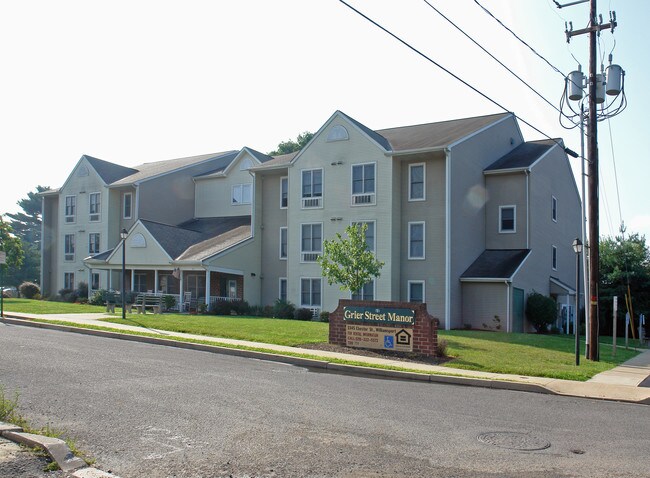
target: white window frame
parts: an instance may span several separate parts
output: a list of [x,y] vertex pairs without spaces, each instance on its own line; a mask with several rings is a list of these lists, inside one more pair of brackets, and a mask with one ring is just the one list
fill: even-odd
[[420,284],[422,287],[422,299],[421,303],[425,303],[426,302],[425,293],[426,295],[425,281],[423,280],[408,280],[407,283],[407,292],[408,302],[412,302],[411,291],[411,286],[414,284]]
[[[132,219],[133,215],[133,193],[129,192],[123,193],[122,214],[123,219]],[[129,197],[129,213],[127,216],[126,203],[126,198]]]
[[363,285],[362,289],[369,284],[372,284],[372,297],[371,299],[367,299],[363,297],[363,289],[361,292],[361,298],[357,299],[354,298],[355,293],[351,292],[350,295],[350,299],[352,300],[371,301],[375,300],[376,294],[376,282],[374,279],[370,279],[372,280]]
[[[407,243],[408,251],[408,260],[426,260],[426,225],[425,221],[413,221],[408,223],[408,239]],[[411,256],[412,226],[417,225],[422,225],[422,256]]]
[[[377,177],[377,162],[366,162],[364,163],[356,163],[352,165],[350,170],[351,174],[350,176],[351,206],[371,206],[376,205]],[[372,165],[374,174],[373,183],[373,192],[365,192],[365,167],[371,165]],[[362,167],[362,186],[363,192],[359,193],[354,193],[354,168]]]
[[[280,227],[279,236],[279,260],[287,260],[288,254],[288,227],[284,226]],[[283,232],[284,234],[285,246],[285,250],[283,255]]]
[[[288,176],[284,176],[280,178],[280,209],[287,209],[288,205],[288,197],[289,193]],[[284,194],[286,188],[286,203],[287,204],[283,205]]]
[[360,226],[367,223],[370,229],[370,225],[372,225],[373,229],[373,247],[368,249],[369,250],[374,253],[376,253],[377,243],[377,232],[376,221],[374,220],[356,220],[358,221],[353,221],[349,224],[354,226],[358,225]]
[[[316,262],[316,258],[314,257],[313,260],[305,260],[306,256],[316,256],[322,255],[323,249],[323,244],[324,228],[322,222],[312,222],[308,223],[301,223],[300,228],[300,263],[312,263]],[[320,245],[320,250],[303,250],[303,226],[307,225],[312,226],[312,231],[314,226],[320,226],[321,230]],[[313,239],[313,233],[312,236]],[[307,258],[310,259],[310,257]]]
[[[93,192],[89,194],[89,222],[97,222],[101,220],[101,192]],[[93,211],[93,196],[98,198],[95,205],[97,210]]]
[[[73,262],[75,259],[76,237],[74,233],[70,234],[64,234],[64,261],[69,262]],[[69,241],[68,238],[72,238]]]
[[[421,162],[419,163],[415,163],[409,164],[408,185],[408,202],[426,201],[426,163]],[[412,190],[412,168],[422,166],[422,171],[423,175],[422,182],[422,197],[414,198]]]
[[[288,281],[286,277],[280,277],[278,283],[278,299],[281,300],[288,301]],[[282,296],[282,292],[283,284],[284,283],[285,292],[285,296],[283,300]]]
[[[232,186],[231,195],[231,204],[235,206],[246,205],[250,205],[252,202],[252,183],[244,183],[240,184],[236,184]],[[237,190],[239,193],[241,200],[237,203],[235,196]],[[247,201],[244,194],[246,189],[250,190],[249,191],[249,197]]]
[[[300,277],[300,299],[301,307],[310,308],[321,308],[323,300],[322,293],[322,277]],[[313,301],[313,296],[314,290],[313,285],[314,281],[318,281],[320,285],[319,290],[320,303],[318,304],[308,303],[310,304],[303,303],[303,290],[302,286],[304,280],[308,280],[310,285],[310,289],[309,294],[310,298],[310,302]]]
[[[91,290],[99,290],[101,287],[101,278],[100,273],[96,272],[92,272],[91,275],[91,279],[90,286]],[[97,287],[93,287],[96,283]]]
[[237,280],[235,279],[228,279],[227,282],[227,288],[228,298],[235,299],[237,299],[238,295],[237,284]]
[[552,247],[552,269],[556,271],[557,271],[557,262],[558,264],[557,257],[557,248],[554,244]]
[[[324,179],[324,172],[323,168],[313,168],[311,169],[305,169],[301,170],[300,174],[301,180],[301,188],[300,192],[301,196],[301,201],[302,209],[316,209],[323,208]],[[315,196],[313,190],[313,171],[321,171],[321,192],[320,196]],[[304,196],[304,175],[306,172],[310,172],[312,177],[311,184],[311,191],[309,196]]]
[[[63,288],[67,290],[73,290],[75,289],[74,285],[75,281],[75,273],[73,272],[64,272],[64,286]],[[65,286],[69,285],[72,287],[67,287]]]
[[[516,205],[504,205],[499,207],[499,233],[504,234],[512,234],[516,233],[517,229],[517,216]],[[513,226],[512,230],[508,229],[503,229],[503,209],[512,209],[513,213]]]
[[557,222],[557,198],[554,196],[552,196],[552,220],[555,222]]
[[[101,234],[99,233],[89,233],[88,236],[88,253],[91,254],[96,254],[100,252],[101,242]],[[96,237],[97,241],[93,242],[90,238]],[[90,247],[95,244],[95,248]]]
[[[76,223],[76,218],[77,206],[76,195],[66,195],[64,201],[64,217],[65,215],[64,222],[67,224],[72,224]],[[71,204],[72,205],[68,206],[68,199],[71,199]],[[69,213],[69,209],[71,209],[71,213]]]

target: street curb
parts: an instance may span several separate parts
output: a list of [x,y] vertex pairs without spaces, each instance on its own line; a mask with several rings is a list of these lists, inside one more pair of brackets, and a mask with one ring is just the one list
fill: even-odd
[[487,379],[454,375],[430,374],[334,363],[323,360],[302,358],[273,353],[232,348],[216,345],[199,344],[169,339],[127,334],[117,332],[38,322],[29,319],[16,317],[8,317],[6,313],[4,318],[0,318],[0,323],[63,331],[82,334],[172,347],[235,356],[265,360],[352,375],[387,379],[416,381],[488,388],[494,389],[538,393],[560,396],[631,403],[636,404],[650,405],[650,399],[638,400],[619,398],[612,398],[601,396],[587,396],[569,393],[562,393],[540,384],[510,381],[501,379]]
[[22,428],[9,423],[0,422],[0,436],[8,440],[28,446],[33,448],[38,447],[46,451],[51,458],[59,467],[64,473],[70,473],[77,478],[120,478],[116,476],[88,466],[84,460],[74,455],[66,443],[61,439],[24,432]]

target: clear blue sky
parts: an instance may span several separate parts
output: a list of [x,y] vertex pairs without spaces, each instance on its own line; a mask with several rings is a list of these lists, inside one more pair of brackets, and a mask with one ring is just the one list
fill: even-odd
[[[337,108],[374,129],[494,113],[501,110],[374,27],[336,0],[143,1],[36,1],[4,2],[0,5],[0,41],[3,46],[3,72],[0,76],[1,179],[0,212],[15,212],[16,202],[39,184],[58,188],[83,153],[128,166],[147,162],[239,148],[245,145],[266,152],[304,130],[315,131]],[[647,196],[650,169],[647,148],[649,98],[646,85],[650,77],[645,24],[650,16],[650,2],[643,0],[599,1],[599,10],[607,22],[610,8],[616,11],[619,25],[614,34],[606,30],[600,37],[605,58],[613,47],[614,61],[625,69],[629,108],[617,117],[599,124],[601,163],[601,235],[616,233],[621,221],[614,168],[615,157],[622,217],[631,232],[641,232],[650,238],[650,213]],[[422,1],[349,0],[354,5],[489,96],[552,137],[563,137],[570,148],[580,151],[579,133],[560,128],[558,114],[455,30]],[[558,10],[550,0],[478,0],[565,74],[577,67],[577,60],[587,69],[587,37],[565,42],[564,21],[572,21],[576,29],[587,26],[588,4]],[[429,1],[557,106],[564,80],[481,10],[473,0]],[[544,137],[521,124],[527,141]]]

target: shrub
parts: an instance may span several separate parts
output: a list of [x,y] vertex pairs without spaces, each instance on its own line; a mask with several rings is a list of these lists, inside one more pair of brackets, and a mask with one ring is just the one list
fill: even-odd
[[89,301],[90,305],[105,305],[106,303],[107,296],[108,292],[106,289],[99,289],[94,292]]
[[436,354],[439,357],[447,357],[448,342],[444,339],[438,339]]
[[77,293],[79,298],[87,298],[88,296],[88,284],[84,282],[79,282],[77,288]]
[[533,292],[527,297],[526,311],[526,315],[538,333],[548,333],[548,327],[556,321],[556,304],[554,300],[537,292]]
[[59,296],[55,299],[57,301],[74,303],[78,299],[78,295],[77,291],[69,289],[62,289],[58,292]]
[[165,311],[168,311],[175,307],[177,300],[175,296],[173,295],[163,295],[162,300],[163,305]]
[[275,318],[290,319],[294,318],[295,306],[291,302],[277,299],[273,306],[272,316]]
[[319,316],[320,321],[322,322],[329,323],[329,317],[330,313],[326,311],[322,311]]
[[231,302],[223,299],[219,299],[212,303],[210,308],[210,312],[215,315],[230,315],[231,307]]
[[305,308],[300,308],[295,310],[294,315],[294,320],[308,321],[312,320],[313,316],[313,312],[309,309]]
[[241,300],[231,301],[231,311],[238,315],[249,315],[250,313],[250,307],[247,301]]
[[19,286],[19,290],[22,297],[29,299],[33,299],[37,294],[40,295],[40,287],[36,284],[32,282],[24,282]]

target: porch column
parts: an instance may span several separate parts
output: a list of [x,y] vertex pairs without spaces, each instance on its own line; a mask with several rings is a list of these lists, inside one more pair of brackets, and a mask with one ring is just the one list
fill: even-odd
[[180,290],[180,299],[179,303],[181,304],[181,308],[184,300],[184,273],[181,269],[180,272],[180,277],[179,282],[180,282],[179,286]]
[[131,279],[130,290],[133,291],[134,291],[135,275],[135,269],[132,268],[131,271]]
[[208,307],[210,306],[210,292],[211,288],[210,277],[211,274],[209,269],[207,270],[206,271],[206,279],[205,284],[206,282],[206,287],[205,302]]
[[88,298],[92,297],[91,296],[92,288],[92,268],[88,268],[88,278],[87,282],[88,286]]
[[159,291],[159,273],[158,269],[155,269],[154,272],[154,293],[156,293],[156,295]]

